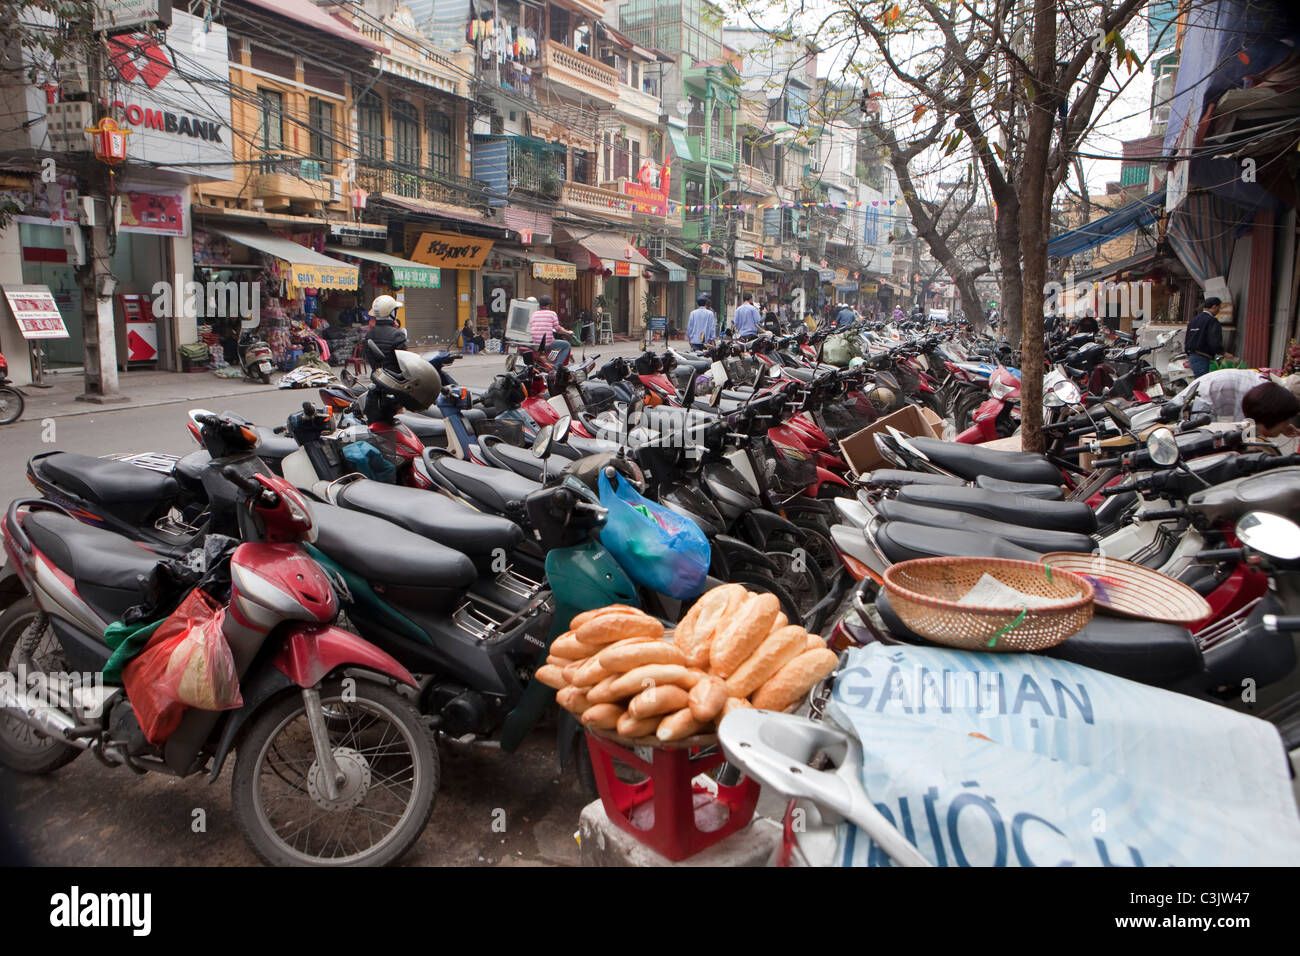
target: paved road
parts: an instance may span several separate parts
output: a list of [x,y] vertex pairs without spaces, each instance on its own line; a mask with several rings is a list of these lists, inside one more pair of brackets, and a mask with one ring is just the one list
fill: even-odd
[[[219,781],[210,786],[200,777],[178,780],[155,774],[139,777],[123,769],[107,768],[85,754],[46,779],[22,777],[0,769],[0,848],[11,838],[33,862],[51,865],[246,865],[257,862],[238,835],[229,804],[230,764]],[[442,786],[431,824],[405,863],[427,865],[577,864],[578,850],[573,837],[583,802],[572,769],[559,780],[552,726],[539,728],[516,755],[480,748],[442,748]],[[315,393],[247,385],[247,395],[122,409],[80,407],[51,421],[25,420],[3,429],[3,456],[0,460],[0,502],[31,493],[24,471],[27,458],[42,451],[65,449],[93,455],[145,450],[184,455],[195,448],[183,424],[187,407],[234,411],[260,423],[278,423]],[[501,363],[477,357],[455,365],[457,381],[470,386],[487,385]],[[195,809],[204,809],[206,831],[193,832]],[[605,354],[632,354],[635,346],[602,347]]]

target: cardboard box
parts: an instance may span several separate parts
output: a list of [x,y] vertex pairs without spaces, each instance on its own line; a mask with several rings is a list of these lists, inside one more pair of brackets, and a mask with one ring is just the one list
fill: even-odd
[[931,410],[911,405],[883,417],[856,433],[840,440],[841,453],[855,475],[862,475],[881,468],[890,467],[889,462],[876,450],[873,435],[891,426],[907,436],[942,438],[943,420]]

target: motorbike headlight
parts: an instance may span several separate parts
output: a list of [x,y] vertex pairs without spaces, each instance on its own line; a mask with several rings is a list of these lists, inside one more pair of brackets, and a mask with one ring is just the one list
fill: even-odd
[[1006,397],[1014,388],[998,376],[993,376],[990,381],[990,393],[993,398],[1002,399]]

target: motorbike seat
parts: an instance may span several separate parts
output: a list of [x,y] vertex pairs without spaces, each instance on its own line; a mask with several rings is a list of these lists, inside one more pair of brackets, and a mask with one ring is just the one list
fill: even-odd
[[1001,451],[933,438],[909,438],[910,443],[927,456],[933,464],[971,482],[981,475],[1011,481],[1056,485],[1062,482],[1060,470],[1043,456],[1029,453]]
[[552,456],[544,460],[534,456],[530,450],[511,445],[494,436],[482,436],[479,441],[479,449],[490,464],[537,482],[543,482],[561,475],[570,458],[564,455],[558,457]]
[[518,525],[507,519],[478,512],[444,495],[423,490],[366,479],[358,479],[343,485],[338,493],[338,503],[345,508],[384,519],[474,559],[489,558],[499,548],[510,554],[523,540],[523,533]]
[[400,588],[419,589],[421,605],[432,610],[458,598],[476,579],[477,572],[470,558],[461,553],[378,517],[313,501],[312,510],[318,532],[314,546],[331,559],[369,581]]
[[399,413],[395,416],[398,421],[408,427],[421,441],[426,446],[436,445],[442,447],[446,445],[446,425],[444,420],[430,417],[420,414]]
[[1053,484],[1038,484],[1004,480],[985,475],[981,475],[973,481],[976,487],[995,492],[1025,495],[1031,497],[1058,501],[1064,499],[1064,494],[1060,486]]
[[79,596],[106,621],[117,620],[129,608],[144,601],[145,593],[139,579],[152,573],[161,557],[121,535],[84,524],[66,515],[51,511],[37,511],[24,514],[21,525],[34,545],[60,569],[75,580]]
[[964,485],[964,480],[950,476],[894,469],[878,469],[867,474],[863,480],[869,487],[894,488],[912,484],[957,487]]
[[[1191,632],[1175,625],[1096,615],[1084,628],[1058,645],[1040,652],[1046,656],[1068,661],[1156,687],[1170,687],[1203,673],[1205,665],[1199,646]],[[939,646],[907,628],[890,605],[887,592],[882,589],[877,595],[875,605],[887,629],[896,637],[908,643]]]
[[885,557],[892,563],[914,559],[936,557],[992,557],[1031,561],[1037,561],[1041,555],[1037,552],[992,535],[967,531],[960,531],[892,521],[880,524],[874,531],[876,541]]
[[1022,526],[1092,535],[1097,529],[1097,516],[1086,503],[1078,501],[1051,501],[1021,495],[1005,494],[980,488],[964,487],[950,488],[912,485],[899,489],[897,498],[911,503],[962,512]]
[[894,499],[884,499],[877,504],[877,511],[887,521],[898,521],[938,528],[946,528],[995,536],[1042,554],[1054,551],[1067,551],[1081,553],[1094,553],[1097,544],[1087,535],[1029,527],[949,510],[918,505]]
[[426,453],[425,460],[430,470],[435,471],[450,485],[491,511],[513,517],[522,516],[524,497],[542,487],[540,483],[503,469],[493,468],[462,460],[446,455],[436,456]]
[[253,426],[258,436],[255,450],[257,455],[264,459],[281,460],[299,449],[298,444],[292,436],[276,434],[272,428],[261,426]]
[[169,475],[117,461],[93,457],[70,452],[59,452],[41,458],[36,464],[52,483],[83,499],[105,505],[116,516],[129,523],[141,523],[164,511],[179,492],[179,483]]
[[816,376],[816,372],[812,369],[796,366],[784,366],[783,371],[791,377],[806,384],[811,383]]

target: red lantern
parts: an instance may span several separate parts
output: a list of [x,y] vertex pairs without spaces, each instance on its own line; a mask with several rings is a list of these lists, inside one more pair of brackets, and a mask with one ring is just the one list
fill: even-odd
[[702,243],[700,248],[703,255],[708,255],[712,246],[708,243]]
[[110,118],[103,118],[97,127],[85,130],[94,136],[94,154],[97,159],[111,166],[125,161],[127,157],[126,137],[131,131],[123,128]]

